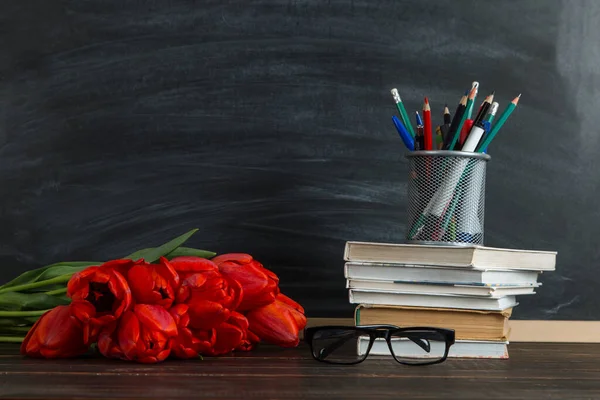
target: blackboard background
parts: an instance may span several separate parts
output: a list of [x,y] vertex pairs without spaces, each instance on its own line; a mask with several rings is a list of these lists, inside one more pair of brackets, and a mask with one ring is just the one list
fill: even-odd
[[447,101],[452,109],[473,80],[480,81],[482,97],[494,89],[502,110],[517,93],[523,93],[520,105],[491,147],[488,174],[486,224],[486,245],[558,251],[557,271],[542,275],[543,285],[535,296],[521,296],[514,319],[600,319],[598,287],[600,283],[598,138],[600,2],[590,1],[226,1],[22,1],[0,2],[0,281],[8,280],[27,269],[63,260],[107,259],[122,256],[138,248],[158,245],[197,226],[200,230],[187,244],[220,252],[250,252],[280,276],[282,290],[305,305],[308,317],[352,316],[343,275],[343,248],[346,240],[401,242],[405,229],[406,162],[403,146],[390,121],[395,109],[388,90],[397,86],[410,112],[421,108],[423,96],[429,96],[437,122]]

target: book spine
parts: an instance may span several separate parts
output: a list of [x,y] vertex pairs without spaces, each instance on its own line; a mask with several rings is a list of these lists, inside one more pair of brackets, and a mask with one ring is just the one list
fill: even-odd
[[360,318],[361,308],[363,308],[359,305],[355,308],[354,317],[355,326],[359,326],[361,324],[360,322]]
[[343,257],[344,261],[350,261],[349,255],[350,251],[350,246],[352,245],[348,242],[346,242],[344,250],[344,254]]

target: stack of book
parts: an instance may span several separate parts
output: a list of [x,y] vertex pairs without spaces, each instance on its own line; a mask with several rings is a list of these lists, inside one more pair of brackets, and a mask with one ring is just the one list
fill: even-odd
[[[532,295],[539,286],[538,277],[541,272],[554,270],[557,252],[494,248],[482,246],[448,246],[352,242],[347,242],[344,253],[345,266],[344,271],[351,304],[355,304],[355,325],[391,324],[402,327],[427,326],[455,329],[456,342],[450,349],[448,357],[475,358],[508,358],[509,326],[508,321],[520,295]],[[389,354],[387,343],[374,344],[370,354]],[[368,346],[366,342],[358,345],[359,354]]]

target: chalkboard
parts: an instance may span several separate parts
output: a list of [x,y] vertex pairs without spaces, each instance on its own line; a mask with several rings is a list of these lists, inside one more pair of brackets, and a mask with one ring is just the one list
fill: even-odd
[[402,242],[406,229],[407,160],[404,147],[390,120],[396,111],[389,90],[397,87],[410,113],[421,108],[424,95],[430,98],[434,121],[440,121],[445,102],[453,110],[464,91],[477,79],[481,95],[495,90],[501,111],[516,94],[523,93],[519,106],[489,149],[486,195],[485,244],[494,246],[558,251],[557,271],[541,275],[542,286],[534,296],[521,296],[514,319],[599,319],[600,255],[596,241],[600,234],[600,167],[597,111],[600,107],[599,73],[600,1],[356,1],[143,1],[102,0],[24,1],[0,3],[0,176],[2,191],[0,206],[0,282],[27,270],[61,260],[103,260],[123,256],[136,249],[160,244],[195,227],[201,229],[187,244],[219,252],[249,252],[280,276],[282,290],[305,306],[308,317],[351,317],[343,271],[343,250],[346,240]]

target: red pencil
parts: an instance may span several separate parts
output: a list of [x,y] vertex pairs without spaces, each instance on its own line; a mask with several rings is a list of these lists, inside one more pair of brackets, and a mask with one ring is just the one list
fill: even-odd
[[473,119],[466,119],[463,126],[460,134],[458,146],[456,146],[456,150],[460,150],[464,144],[473,125],[474,121]]
[[427,97],[425,97],[423,108],[423,118],[424,136],[424,140],[425,150],[433,150],[433,136],[431,118],[431,111],[429,103]]

